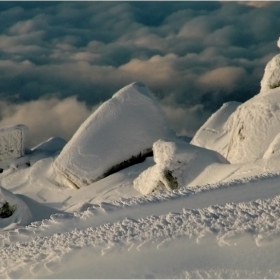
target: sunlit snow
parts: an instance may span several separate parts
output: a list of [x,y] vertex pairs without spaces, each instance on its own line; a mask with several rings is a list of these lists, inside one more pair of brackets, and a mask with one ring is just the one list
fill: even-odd
[[[245,103],[230,102],[223,105],[197,132],[190,144],[170,131],[160,108],[150,90],[143,83],[134,83],[122,89],[106,102],[84,122],[68,143],[58,137],[51,138],[30,150],[17,149],[18,153],[10,155],[0,174],[0,209],[4,214],[0,221],[0,278],[196,278],[280,278],[280,167],[280,88],[278,84],[280,69],[277,56],[267,65],[262,82],[262,90]],[[23,143],[22,138],[14,135],[15,125],[8,129],[2,129],[2,138],[6,139],[0,146],[4,156],[6,140],[10,147],[16,147],[16,142]],[[140,153],[146,153],[144,157],[137,157]]]

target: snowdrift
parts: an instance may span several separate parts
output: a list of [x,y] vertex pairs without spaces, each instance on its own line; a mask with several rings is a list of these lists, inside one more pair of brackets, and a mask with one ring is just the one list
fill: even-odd
[[185,186],[189,184],[207,167],[212,164],[219,163],[228,163],[228,161],[222,156],[216,152],[195,146],[182,141],[173,142],[169,141],[159,140],[153,144],[154,160],[156,164],[143,172],[134,181],[134,188],[141,192],[143,194],[148,194],[157,190],[171,190]]
[[24,125],[19,124],[19,125],[6,126],[1,128],[0,129],[0,168],[3,169],[9,166],[13,159],[15,159],[19,158],[23,156],[25,152],[25,142],[26,134],[28,130],[28,128]]
[[83,187],[129,165],[134,162],[138,162],[142,160],[151,153],[151,148],[154,142],[161,138],[167,138],[172,137],[172,133],[167,126],[161,111],[153,97],[153,95],[150,91],[144,84],[138,82],[129,85],[120,90],[109,100],[101,105],[81,126],[72,138],[67,144],[54,162],[54,167],[69,180],[71,186],[71,182],[79,188]]

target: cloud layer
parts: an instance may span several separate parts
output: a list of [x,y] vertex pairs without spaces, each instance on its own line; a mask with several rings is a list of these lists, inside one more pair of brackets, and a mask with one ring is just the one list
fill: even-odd
[[[1,108],[6,107],[8,114],[1,112],[0,125],[16,122],[26,123],[30,128],[33,144],[53,135],[60,135],[68,140],[77,127],[92,110],[91,108],[111,97],[118,89],[134,81],[142,81],[150,87],[163,106],[171,125],[177,132],[192,135],[211,113],[220,107],[222,103],[231,100],[244,101],[258,93],[260,80],[265,66],[269,59],[278,52],[276,42],[279,36],[279,32],[276,27],[280,25],[280,2],[234,2],[195,2],[0,2],[0,92]],[[47,129],[47,121],[52,122],[54,118],[62,118]],[[37,124],[32,122],[36,114]]]

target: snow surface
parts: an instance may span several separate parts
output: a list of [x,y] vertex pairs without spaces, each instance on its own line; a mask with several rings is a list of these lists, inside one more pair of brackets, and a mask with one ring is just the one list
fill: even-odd
[[149,89],[143,84],[138,82],[129,85],[119,91],[109,100],[101,105],[81,126],[54,162],[54,167],[79,188],[86,186],[104,177],[104,173],[114,166],[128,160],[133,156],[137,156],[141,153],[146,154],[156,140],[163,138],[169,138],[173,135],[168,128],[164,119],[161,111]]
[[10,126],[1,127],[0,130],[0,168],[4,169],[5,168],[9,166],[13,159],[16,159],[23,156],[25,152],[25,141],[26,135],[28,128],[24,125],[12,125]]
[[241,103],[232,101],[226,103],[206,121],[196,133],[191,142],[191,144],[209,149],[216,151],[225,157],[227,156],[229,143],[232,129],[232,118],[229,117],[235,112],[237,108]]
[[[5,219],[0,219],[0,278],[7,278],[135,278],[280,278],[280,195],[279,111],[280,89],[272,89],[264,95],[258,95],[244,104],[228,103],[206,123],[193,140],[196,144],[209,145],[222,153],[226,152],[234,163],[230,164],[216,152],[194,146],[176,138],[153,141],[154,157],[148,157],[141,163],[131,166],[80,189],[69,188],[66,179],[54,163],[68,150],[74,149],[75,137],[91,138],[93,127],[96,134],[108,135],[115,140],[128,135],[124,124],[116,121],[124,135],[119,135],[117,128],[105,118],[110,131],[106,134],[97,113],[95,116],[98,126],[90,126],[88,131],[82,129],[67,145],[62,139],[53,138],[32,149],[27,155],[18,159],[24,162],[28,159],[31,165],[21,164],[11,166],[0,173],[0,204],[6,201],[17,207],[13,215]],[[180,184],[180,189],[156,191],[144,196],[132,186],[138,181],[138,189],[152,185],[156,169],[161,171],[169,167]],[[146,88],[139,83],[124,89],[134,92],[133,96],[156,106],[147,95],[137,92]],[[107,154],[104,150],[104,142],[95,142],[93,148],[98,150],[98,143],[105,156],[110,154],[120,160],[124,159],[112,148]],[[168,131],[158,110],[151,110],[157,117],[164,135]],[[75,169],[78,178],[85,176],[81,167]],[[134,140],[139,148],[138,138],[132,139],[129,133],[129,141]],[[115,98],[115,103],[123,95],[122,91]],[[77,163],[82,162],[83,157],[79,154]],[[133,145],[129,142],[126,149],[132,149]],[[90,143],[83,140],[79,145]],[[128,127],[133,126],[128,119]],[[128,150],[127,155],[135,154]]]
[[214,151],[209,150],[191,145],[182,141],[172,142],[163,140],[159,140],[153,144],[153,150],[155,165],[149,168],[139,175],[134,181],[134,187],[144,195],[159,190],[170,190],[183,187],[188,185],[206,169],[210,165],[220,163],[228,164],[228,161],[219,154]]

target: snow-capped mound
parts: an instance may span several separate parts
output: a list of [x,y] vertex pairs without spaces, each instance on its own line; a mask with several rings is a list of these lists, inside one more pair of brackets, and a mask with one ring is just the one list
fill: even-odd
[[0,187],[0,229],[11,228],[9,227],[14,227],[17,225],[25,225],[32,220],[32,216],[27,205],[19,198],[15,195],[9,191],[2,187]]
[[213,114],[197,132],[193,138],[191,144],[202,147],[212,150],[216,151],[225,157],[227,156],[228,145],[231,133],[232,126],[232,122],[230,117],[236,110],[236,109],[241,103],[232,101],[234,102],[228,102],[224,104],[218,111]]
[[152,144],[160,138],[169,138],[173,135],[168,128],[164,119],[162,113],[151,92],[144,84],[138,82],[129,85],[120,90],[109,100],[101,105],[81,126],[72,138],[67,144],[54,162],[54,167],[79,188],[88,185],[93,182],[102,178],[109,174],[126,166],[133,161],[141,161],[143,156],[151,152]]
[[16,125],[1,127],[0,130],[0,167],[1,169],[5,168],[9,166],[12,160],[19,158],[23,156],[25,152],[25,140],[28,129],[25,125],[19,124],[20,125]]
[[134,181],[134,187],[143,194],[148,194],[154,191],[167,189],[170,190],[185,186],[189,184],[207,167],[212,164],[219,163],[228,163],[228,161],[222,156],[216,152],[195,146],[182,141],[173,142],[169,141],[159,140],[153,144],[153,148],[155,165],[142,172]]

